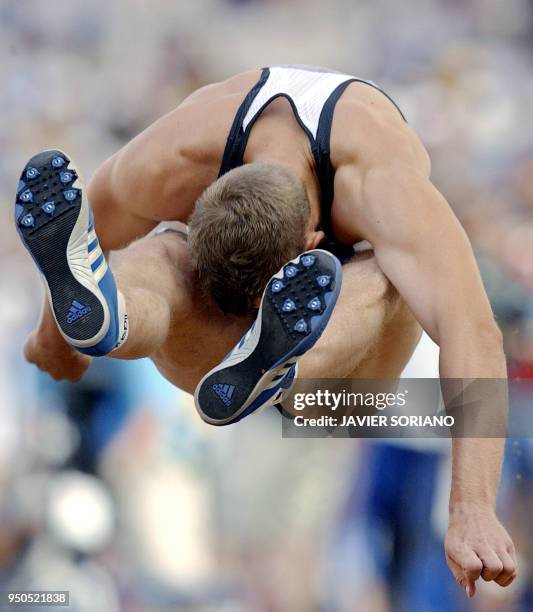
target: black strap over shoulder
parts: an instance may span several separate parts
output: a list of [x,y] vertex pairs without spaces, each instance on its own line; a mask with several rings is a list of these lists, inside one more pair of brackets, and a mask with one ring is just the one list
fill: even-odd
[[254,86],[248,93],[239,108],[234,119],[226,144],[219,173],[219,177],[233,169],[242,165],[247,141],[243,127],[243,122],[254,99],[269,77],[270,72],[268,68],[263,68],[260,78]]
[[[315,145],[313,152],[321,191],[321,222],[322,228],[327,238],[331,240],[333,237],[333,232],[331,216],[331,212],[334,196],[334,170],[331,164],[331,158],[330,141],[332,124],[335,105],[347,87],[354,80],[348,80],[338,85],[336,89],[330,94],[323,107],[320,115]],[[348,245],[347,247],[353,251],[352,247]]]
[[394,101],[382,90],[373,83],[356,78],[352,78],[340,83],[330,95],[323,106],[319,119],[316,141],[313,150],[321,193],[321,225],[326,237],[322,246],[336,255],[342,260],[353,255],[353,246],[340,243],[334,239],[332,223],[332,207],[334,196],[334,170],[331,163],[331,145],[330,145],[333,116],[336,104],[349,84],[356,82],[362,82],[377,89],[387,97],[395,106],[404,120],[404,115]]

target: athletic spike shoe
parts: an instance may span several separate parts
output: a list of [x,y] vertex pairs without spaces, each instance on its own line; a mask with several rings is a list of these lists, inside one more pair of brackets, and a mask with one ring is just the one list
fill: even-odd
[[122,343],[127,337],[127,317],[124,310],[124,301],[117,289],[113,275],[106,262],[94,230],[92,215],[83,182],[75,165],[66,154],[58,150],[48,150],[35,155],[24,168],[19,181],[15,206],[15,222],[22,241],[32,256],[42,276],[50,305],[60,332],[68,343],[82,353],[95,356],[105,355]]
[[329,252],[317,249],[304,253],[288,263],[270,279],[264,291],[256,320],[247,333],[221,363],[205,375],[195,390],[195,403],[202,420],[214,425],[226,425],[236,422],[261,408],[280,401],[280,390],[287,384],[289,393],[293,383],[297,359],[314,346],[327,325],[340,291],[342,279],[342,271],[340,261]]

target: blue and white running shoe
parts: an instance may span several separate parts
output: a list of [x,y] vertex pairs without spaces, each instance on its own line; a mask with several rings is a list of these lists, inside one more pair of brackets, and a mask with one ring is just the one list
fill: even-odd
[[84,184],[76,167],[66,154],[58,150],[47,150],[32,157],[25,167],[20,178],[16,196],[15,217],[17,229],[24,244],[32,256],[42,276],[50,305],[60,332],[68,343],[82,353],[96,356],[105,355],[122,343],[127,338],[127,320],[123,298],[117,290],[113,275],[106,262],[93,227],[92,213],[87,198]]
[[236,422],[263,407],[280,401],[280,397],[289,391],[294,379],[297,359],[314,346],[328,323],[341,289],[342,271],[340,261],[328,251],[316,249],[304,253],[286,264],[268,283],[262,297],[257,318],[250,329],[223,362],[206,374],[197,386],[194,397],[197,410],[204,421],[214,425],[226,425]]

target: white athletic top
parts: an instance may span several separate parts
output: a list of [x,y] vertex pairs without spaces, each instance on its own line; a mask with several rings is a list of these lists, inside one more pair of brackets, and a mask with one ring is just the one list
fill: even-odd
[[334,195],[333,186],[334,172],[330,160],[330,138],[332,122],[335,105],[348,85],[353,82],[363,82],[380,91],[394,103],[389,96],[372,82],[326,69],[303,66],[273,66],[262,70],[259,80],[247,94],[238,110],[229,133],[220,169],[219,176],[243,164],[244,155],[250,132],[255,122],[265,108],[278,97],[285,97],[290,103],[296,119],[308,137],[316,165],[316,170],[321,192],[322,226],[329,245],[324,245],[341,258],[344,254],[349,256],[353,255],[352,245],[342,245],[334,239],[331,224],[331,207]]
[[296,116],[315,140],[319,125],[320,116],[326,102],[335,89],[344,82],[353,82],[353,77],[339,73],[318,71],[293,67],[272,67],[264,84],[254,99],[242,122],[243,131],[250,123],[263,109],[271,100],[280,95],[287,97],[294,107]]

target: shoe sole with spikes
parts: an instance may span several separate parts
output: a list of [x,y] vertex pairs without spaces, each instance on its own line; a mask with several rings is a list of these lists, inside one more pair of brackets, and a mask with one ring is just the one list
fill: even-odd
[[263,294],[257,318],[248,332],[222,362],[203,377],[195,391],[195,403],[202,420],[214,425],[226,425],[236,422],[275,400],[282,385],[286,382],[298,358],[314,346],[327,325],[340,292],[342,277],[342,269],[339,260],[329,252],[317,249],[304,253],[286,264],[279,272],[270,279]]
[[15,223],[22,241],[34,260],[41,274],[47,294],[58,328],[67,342],[82,352],[93,355],[105,354],[114,343],[112,337],[116,330],[116,288],[112,274],[108,268],[92,226],[92,215],[86,195],[86,190],[77,168],[68,156],[60,150],[46,150],[32,157],[23,169],[18,185],[15,208]]

